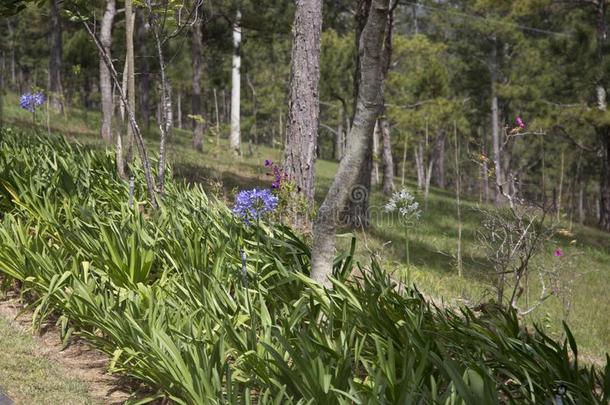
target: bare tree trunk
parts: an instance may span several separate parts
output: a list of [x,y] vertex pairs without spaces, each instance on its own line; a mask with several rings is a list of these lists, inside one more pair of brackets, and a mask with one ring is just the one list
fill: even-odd
[[63,113],[64,109],[63,102],[63,91],[61,78],[62,56],[63,51],[62,42],[62,29],[60,15],[60,0],[50,0],[51,14],[51,26],[50,45],[51,51],[49,61],[49,78],[50,104],[52,108]]
[[139,83],[138,81],[139,95],[139,112],[142,121],[147,129],[150,128],[151,117],[150,112],[150,79],[149,66],[147,54],[146,40],[148,32],[145,16],[143,10],[136,9],[137,28],[136,33],[135,43],[139,57],[138,62],[138,71]]
[[381,158],[383,165],[383,193],[386,195],[391,195],[394,190],[394,164],[392,154],[389,123],[385,117],[381,117],[378,121],[381,127],[382,139],[382,154]]
[[578,199],[578,212],[579,224],[583,224],[585,220],[584,201],[585,181],[581,180],[580,183]]
[[191,39],[192,79],[192,114],[195,118],[193,120],[193,146],[196,151],[203,152],[203,140],[204,124],[202,120],[203,113],[201,106],[201,86],[202,64],[202,17],[199,17],[192,27],[191,34]]
[[176,120],[176,124],[177,128],[182,129],[182,92],[178,90],[176,98],[176,111],[177,115]]
[[297,0],[293,29],[292,62],[290,87],[290,100],[284,154],[284,164],[286,172],[296,183],[307,199],[311,208],[314,203],[315,184],[314,182],[317,139],[319,123],[319,95],[322,4],[322,0]]
[[241,13],[238,9],[233,29],[233,41],[234,49],[232,65],[232,80],[231,103],[231,121],[230,144],[230,149],[236,154],[241,155],[240,113],[241,74],[241,43],[242,39],[241,20]]
[[313,231],[312,266],[311,278],[328,288],[332,286],[330,280],[335,252],[335,234],[339,219],[357,182],[359,169],[363,166],[376,121],[383,108],[383,70],[382,48],[389,9],[388,0],[364,0],[368,4],[366,22],[360,38],[358,50],[359,54],[358,90],[356,111],[349,137],[346,153],[340,164],[336,175],[315,220]]
[[[130,110],[135,114],[136,109],[135,86],[135,74],[134,39],[135,14],[132,5],[133,0],[125,0],[126,35],[126,53],[127,89],[126,110]],[[132,126],[128,124],[126,140],[127,141],[126,150],[126,164],[129,165],[133,158],[134,131]]]
[[457,209],[458,231],[458,236],[456,257],[458,272],[458,276],[462,277],[462,231],[461,204],[461,175],[460,171],[459,150],[459,145],[457,133],[457,125],[454,120],[454,144],[455,154],[456,176],[455,184],[456,188],[456,201]]
[[405,184],[406,169],[407,163],[408,141],[408,137],[406,133],[405,134],[403,149],[403,153],[401,171],[401,185],[404,186]]
[[494,36],[491,60],[491,120],[492,132],[493,158],[495,170],[495,205],[500,206],[503,202],[503,196],[500,188],[504,186],[504,180],[502,166],[500,138],[499,117],[498,100],[496,88],[497,84],[497,43]]
[[445,178],[445,168],[444,164],[445,158],[445,142],[446,134],[444,130],[439,133],[433,149],[433,157],[434,163],[433,178],[435,187],[444,188],[446,187]]
[[[100,77],[101,109],[102,116],[101,129],[101,138],[108,143],[112,142],[113,135],[112,130],[112,120],[114,112],[111,75],[109,69],[105,63],[103,55],[100,55],[100,61],[99,65]],[[115,0],[106,0],[106,8],[102,19],[100,31],[100,41],[103,48],[103,52],[110,57],[111,53],[112,39],[112,30],[113,22],[116,12],[116,4]]]
[[379,120],[378,120],[375,126],[373,134],[372,170],[371,175],[371,185],[375,186],[380,183],[379,168],[379,146],[381,135],[380,133],[381,131]]
[[417,186],[418,190],[422,190],[424,188],[426,175],[425,177],[424,153],[423,141],[419,141],[417,148],[414,150],[416,166],[417,178]]
[[602,229],[610,231],[610,127],[604,127],[603,131],[598,128],[598,132],[601,139],[601,155],[602,163],[600,181],[599,219],[599,224]]
[[[90,36],[93,39],[98,50],[102,55],[106,64],[110,71],[111,75],[119,94],[120,99],[125,106],[126,113],[131,127],[135,136],[135,142],[139,152],[143,167],[147,186],[147,190],[150,198],[151,206],[157,209],[156,187],[149,160],[146,147],[139,127],[136,120],[134,111],[127,101],[127,97],[120,85],[117,73],[110,57],[103,52],[103,48],[99,40],[91,29],[86,20],[82,19],[82,23]],[[122,149],[121,138],[117,136],[117,153]],[[122,158],[117,157],[117,164]],[[80,17],[82,17],[77,10],[76,14]]]

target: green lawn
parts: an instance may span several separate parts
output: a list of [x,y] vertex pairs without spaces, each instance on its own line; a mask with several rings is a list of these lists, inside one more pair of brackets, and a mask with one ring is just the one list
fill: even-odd
[[[454,258],[457,244],[456,204],[451,191],[432,189],[427,209],[418,225],[409,232],[412,265],[408,272],[404,245],[404,230],[395,224],[374,219],[371,228],[364,232],[357,232],[359,257],[365,259],[372,251],[380,255],[386,269],[404,277],[408,274],[420,290],[438,302],[444,301],[450,305],[475,304],[491,296],[488,282],[489,268],[481,251],[477,247],[475,233],[480,221],[476,201],[466,199],[463,204],[463,248],[464,276],[458,277]],[[553,265],[552,260],[559,260],[550,254],[555,247],[562,247],[566,254],[561,260],[569,261],[562,277],[575,280],[571,295],[571,308],[567,319],[582,350],[585,359],[596,362],[610,350],[610,296],[607,291],[610,286],[610,235],[590,227],[573,226],[574,237],[559,237],[553,246],[548,246],[548,253],[539,259],[542,264]],[[210,135],[203,154],[194,152],[191,147],[190,132],[176,129],[169,148],[169,159],[173,166],[174,174],[192,182],[205,182],[209,189],[224,193],[224,198],[231,199],[232,189],[268,185],[270,181],[262,164],[265,159],[281,160],[281,150],[254,146],[252,154],[248,153],[248,146],[244,144],[244,157],[237,158],[229,154],[227,144],[223,138],[218,146]],[[53,115],[50,120],[51,129],[88,146],[98,147],[102,145],[97,136],[99,117],[96,113],[71,110],[65,117]],[[530,320],[540,322],[549,333],[558,335],[564,315],[562,299],[551,298],[529,316]],[[10,124],[31,127],[31,115],[19,109],[16,96],[10,94],[5,103],[5,118]],[[336,169],[337,163],[321,160],[317,162],[318,200],[322,199]],[[385,198],[376,190],[370,203],[375,207],[382,207]],[[155,149],[158,143],[153,127],[147,138],[150,149]],[[340,238],[339,246],[348,247],[349,238]],[[39,117],[44,123],[38,130],[47,131],[45,117]],[[414,191],[414,185],[410,180],[407,185]],[[577,243],[569,244],[575,238]],[[534,285],[532,295],[536,293]]]
[[96,403],[89,395],[85,383],[66,376],[62,368],[58,368],[56,364],[44,358],[36,352],[38,342],[30,335],[19,331],[7,322],[4,318],[0,317],[0,342],[2,342],[2,349],[0,353],[0,390],[4,391],[16,404],[87,404]]

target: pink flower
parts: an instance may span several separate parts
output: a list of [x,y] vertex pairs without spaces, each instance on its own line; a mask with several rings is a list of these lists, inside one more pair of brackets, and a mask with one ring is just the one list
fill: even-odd
[[555,258],[556,257],[560,257],[564,256],[564,253],[561,248],[557,248],[554,253]]
[[515,121],[519,128],[523,129],[525,128],[525,124],[521,118],[520,116],[517,116]]

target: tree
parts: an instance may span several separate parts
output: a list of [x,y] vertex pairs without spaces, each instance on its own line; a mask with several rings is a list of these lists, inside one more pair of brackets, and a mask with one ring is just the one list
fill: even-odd
[[297,0],[293,30],[292,65],[290,84],[290,103],[284,155],[286,173],[292,178],[305,196],[311,208],[314,203],[314,185],[316,150],[319,121],[319,96],[322,5],[321,0]]
[[[125,69],[126,75],[126,89],[123,89],[127,96],[126,99],[127,103],[126,108],[130,110],[135,114],[136,109],[135,86],[135,67],[134,44],[134,36],[135,14],[133,11],[133,0],[125,0],[125,14],[126,28],[125,32],[126,48]],[[134,130],[133,125],[127,125],[127,149],[126,153],[127,163],[131,161],[133,152],[132,151],[133,146]],[[123,154],[122,147],[118,147],[121,150],[117,150],[117,155]],[[117,144],[120,145],[120,138]]]
[[50,41],[50,47],[51,51],[49,61],[49,80],[50,104],[55,110],[63,112],[63,93],[61,76],[62,62],[62,28],[60,14],[60,0],[50,0],[51,16],[51,32],[49,37]]
[[320,284],[328,287],[332,285],[330,280],[335,252],[335,234],[339,219],[358,180],[358,172],[364,163],[376,122],[383,107],[383,44],[389,9],[389,0],[363,0],[366,19],[358,44],[358,86],[356,111],[351,129],[348,137],[347,150],[340,164],[332,184],[320,208],[313,227],[312,268],[311,277]]
[[231,122],[230,143],[230,147],[233,152],[237,154],[241,154],[240,112],[241,82],[241,43],[242,39],[241,22],[241,11],[238,9],[236,13],[236,18],[233,27],[233,45],[234,49],[233,53],[232,64],[231,107]]
[[[100,55],[99,67],[100,77],[101,110],[102,118],[100,134],[103,140],[109,143],[113,140],[112,129],[113,103],[111,75],[102,55]],[[113,22],[116,12],[116,4],[115,0],[107,0],[104,14],[101,22],[100,31],[100,41],[104,53],[110,57],[111,53],[112,39],[112,30]]]
[[191,49],[192,71],[192,105],[193,127],[193,147],[198,151],[203,151],[203,132],[204,128],[203,121],[203,112],[201,106],[201,86],[202,64],[202,31],[203,17],[198,13],[202,11],[198,9],[191,31]]

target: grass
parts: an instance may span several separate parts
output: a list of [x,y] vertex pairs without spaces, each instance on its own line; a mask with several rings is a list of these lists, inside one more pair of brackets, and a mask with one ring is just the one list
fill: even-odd
[[0,388],[17,404],[87,404],[94,403],[88,394],[86,385],[82,382],[65,376],[59,368],[52,362],[40,357],[36,352],[38,344],[32,336],[17,330],[4,319],[0,317],[0,340],[2,344],[2,350],[0,354]]
[[[464,276],[458,277],[454,256],[457,244],[456,204],[451,192],[432,188],[427,209],[420,223],[409,232],[412,265],[408,272],[412,280],[423,293],[437,301],[445,301],[451,305],[465,303],[475,304],[490,297],[490,285],[485,281],[489,267],[476,243],[475,233],[480,221],[476,201],[467,198],[463,203],[463,246]],[[607,291],[610,286],[610,235],[594,228],[574,225],[571,230],[575,237],[559,237],[540,260],[542,264],[552,265],[552,250],[558,246],[564,248],[569,265],[564,270],[564,277],[577,280],[573,286],[570,311],[567,321],[578,341],[585,359],[596,363],[601,362],[610,345],[610,301]],[[190,182],[202,182],[208,184],[208,189],[217,188],[228,199],[232,198],[232,189],[268,185],[270,181],[262,164],[264,159],[281,160],[281,150],[265,147],[254,147],[252,154],[248,153],[248,145],[243,144],[244,156],[239,159],[229,154],[225,138],[217,146],[211,135],[205,145],[203,154],[195,152],[191,147],[190,131],[176,129],[170,142],[168,158],[174,168],[174,175]],[[357,232],[358,244],[357,257],[362,258],[375,251],[382,259],[383,267],[404,276],[407,272],[404,247],[404,229],[374,218],[371,228],[363,232]],[[99,117],[96,113],[73,109],[66,116],[52,115],[50,122],[52,131],[59,132],[80,143],[93,148],[102,147],[97,132]],[[540,323],[551,336],[561,337],[561,323],[564,318],[564,305],[561,299],[553,297],[528,317],[528,321]],[[316,164],[317,188],[316,198],[320,202],[334,175],[337,166],[335,162],[320,160]],[[31,115],[19,109],[16,95],[9,95],[5,103],[5,118],[11,125],[31,126]],[[158,143],[153,123],[146,139],[151,150],[155,150]],[[371,199],[371,206],[382,207],[385,198],[376,190]],[[339,246],[347,247],[349,238],[339,238]],[[407,181],[411,190],[415,189],[413,182]],[[577,243],[569,244],[575,238]]]

